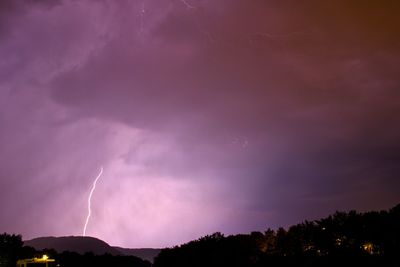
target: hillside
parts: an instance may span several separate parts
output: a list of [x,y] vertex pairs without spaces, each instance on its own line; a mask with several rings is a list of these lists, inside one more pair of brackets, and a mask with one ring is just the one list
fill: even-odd
[[160,253],[161,249],[144,248],[134,249],[136,248],[131,248],[113,247],[101,240],[93,237],[73,236],[69,236],[65,237],[41,237],[29,240],[24,241],[24,245],[32,247],[38,250],[49,249],[53,249],[59,253],[65,251],[76,252],[80,254],[91,252],[97,255],[109,254],[113,255],[130,256],[135,256],[147,261],[153,262],[155,257]]
[[87,252],[91,252],[97,255],[101,255],[107,253],[113,255],[120,255],[121,253],[116,249],[111,246],[105,242],[99,239],[93,237],[73,236],[69,236],[65,237],[41,237],[30,240],[24,241],[24,245],[32,247],[38,250],[49,249],[53,249],[59,253],[66,251],[76,252],[80,254],[83,254]]

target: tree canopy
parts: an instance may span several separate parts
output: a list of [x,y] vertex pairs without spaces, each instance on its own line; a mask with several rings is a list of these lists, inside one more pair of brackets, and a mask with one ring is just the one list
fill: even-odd
[[226,237],[219,232],[182,245],[162,250],[155,262],[154,267],[207,266],[320,266],[331,266],[353,263],[357,265],[374,266],[391,266],[400,262],[400,204],[388,211],[360,213],[355,211],[345,212],[338,212],[323,219],[312,221],[306,221],[292,226],[287,229],[281,228],[276,230],[268,229],[263,232],[255,232],[245,235],[241,234]]

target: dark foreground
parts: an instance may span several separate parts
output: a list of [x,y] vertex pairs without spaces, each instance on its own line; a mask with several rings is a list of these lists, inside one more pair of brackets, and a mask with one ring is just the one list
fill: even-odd
[[169,249],[164,249],[156,259],[154,265],[158,267],[209,266],[323,266],[400,266],[400,204],[388,211],[361,213],[353,211],[348,213],[338,212],[331,216],[317,221],[305,222],[292,226],[288,230],[281,228],[276,231],[269,229],[264,232],[254,232],[249,235],[238,235],[225,237],[219,233],[204,237],[186,244]]
[[[400,204],[388,211],[361,213],[353,211],[347,213],[338,212],[324,219],[308,222],[308,221],[292,226],[288,229],[280,228],[276,231],[268,229],[264,232],[256,232],[246,235],[225,236],[220,233],[216,233],[182,245],[171,248],[163,249],[156,258],[153,267],[187,267],[240,266],[247,267],[270,266],[294,266],[298,267],[307,266],[400,266]],[[37,251],[30,247],[24,247],[20,235],[9,235],[5,233],[0,236],[0,267],[14,267],[17,259],[26,258],[41,257],[44,253],[56,260],[60,267],[99,267],[103,266],[122,267],[150,267],[152,263],[133,256],[95,255],[91,253],[81,254],[70,252],[57,253],[53,250]]]

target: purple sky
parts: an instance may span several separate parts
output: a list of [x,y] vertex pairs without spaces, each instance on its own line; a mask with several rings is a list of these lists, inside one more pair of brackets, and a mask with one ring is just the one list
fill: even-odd
[[41,236],[81,235],[87,211],[87,199],[91,184],[103,165],[104,172],[93,195],[92,212],[87,233],[111,244],[129,247],[158,247],[175,245],[218,231],[229,234],[263,230],[319,218],[338,210],[359,210],[386,209],[400,202],[400,1],[368,1],[166,0],[0,0],[0,232],[21,233],[25,239]]

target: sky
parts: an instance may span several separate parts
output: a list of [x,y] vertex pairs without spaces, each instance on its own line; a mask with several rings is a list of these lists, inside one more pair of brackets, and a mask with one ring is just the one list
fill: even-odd
[[91,214],[86,233],[114,245],[129,247],[161,247],[177,245],[218,231],[228,235],[265,230],[321,218],[339,210],[346,211],[354,209],[361,211],[388,209],[400,202],[400,1],[310,0],[303,1],[254,0],[0,0],[0,232],[21,234],[26,239],[42,236],[81,235],[88,211],[88,198],[92,184],[102,166],[104,170],[92,195]]

